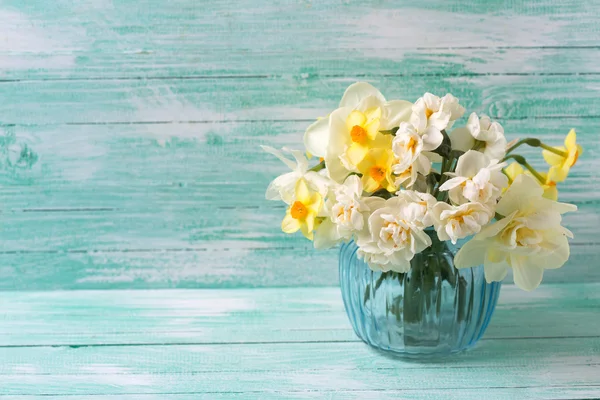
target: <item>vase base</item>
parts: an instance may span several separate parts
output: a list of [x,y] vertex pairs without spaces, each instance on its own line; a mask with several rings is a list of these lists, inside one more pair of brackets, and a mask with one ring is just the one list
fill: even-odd
[[476,347],[476,342],[470,345],[459,349],[453,349],[448,347],[436,348],[415,348],[410,351],[400,351],[390,348],[386,348],[378,346],[361,339],[363,343],[367,345],[369,349],[379,354],[389,358],[413,362],[429,362],[434,363],[446,360],[450,357],[458,356],[463,353],[470,351]]

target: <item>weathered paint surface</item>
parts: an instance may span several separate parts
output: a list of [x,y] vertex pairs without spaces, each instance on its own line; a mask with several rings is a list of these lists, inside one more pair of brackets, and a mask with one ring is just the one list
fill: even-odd
[[485,337],[475,349],[440,362],[408,362],[383,356],[371,350],[356,338],[346,318],[338,288],[290,288],[210,290],[4,292],[0,297],[0,360],[0,397],[12,399],[71,398],[175,399],[210,398],[342,398],[490,399],[595,398],[600,394],[600,322],[597,311],[600,307],[600,284],[557,284],[544,286],[529,295],[511,285],[503,287],[498,307]]
[[277,160],[257,150],[260,144],[300,146],[303,129],[314,119],[335,107],[346,85],[358,79],[379,85],[387,96],[414,100],[427,90],[440,94],[451,91],[473,111],[485,112],[502,122],[510,138],[538,135],[557,145],[570,127],[577,128],[586,152],[562,192],[562,199],[577,204],[581,211],[564,219],[575,234],[572,259],[565,268],[546,273],[547,282],[600,281],[600,270],[595,259],[599,246],[598,122],[600,117],[600,57],[598,22],[600,3],[565,0],[474,2],[432,0],[409,5],[390,2],[228,1],[208,2],[151,0],[142,6],[137,1],[7,0],[0,5],[0,193],[2,211],[0,229],[0,290],[306,286],[332,285],[337,282],[336,251],[315,252],[302,237],[282,235],[278,228],[283,211],[281,205],[264,201],[263,192],[270,179],[285,169]]
[[[600,283],[600,246],[599,142],[597,138],[600,118],[600,3],[571,0],[462,1],[432,0],[402,4],[390,1],[274,1],[106,0],[4,0],[0,7],[0,400],[69,399],[279,399],[283,398],[380,399],[584,399],[600,397]],[[501,121],[510,139],[535,135],[558,145],[569,128],[575,128],[586,151],[561,192],[561,199],[578,205],[579,212],[565,217],[565,224],[575,232],[571,261],[562,269],[546,272],[546,284],[531,294],[505,285],[493,322],[478,348],[442,363],[409,363],[381,356],[358,341],[346,319],[338,290],[337,284],[337,251],[317,252],[301,237],[283,235],[278,229],[283,206],[263,200],[268,181],[285,169],[278,161],[258,150],[260,144],[299,147],[305,126],[336,106],[346,85],[364,79],[382,88],[386,96],[414,100],[426,91],[455,94],[471,111],[484,112]]]

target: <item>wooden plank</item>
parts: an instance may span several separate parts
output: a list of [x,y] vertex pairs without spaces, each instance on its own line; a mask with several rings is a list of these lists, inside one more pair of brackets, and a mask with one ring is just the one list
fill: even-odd
[[[283,209],[281,204],[264,200],[264,191],[270,180],[286,169],[279,161],[259,151],[258,144],[273,143],[278,146],[301,146],[302,131],[308,122],[291,121],[274,123],[258,122],[170,125],[81,126],[19,126],[11,129],[17,140],[27,143],[39,159],[32,168],[6,167],[0,176],[4,223],[0,225],[0,264],[4,279],[0,283],[2,289],[118,288],[203,287],[319,285],[337,283],[336,251],[318,252],[300,236],[287,236],[278,229]],[[556,119],[514,120],[502,121],[510,138],[540,135],[551,143],[560,143],[567,127],[576,127],[586,151],[566,184],[561,187],[561,200],[578,203],[580,212],[566,216],[565,222],[576,234],[572,260],[566,268],[547,272],[547,278],[555,282],[600,280],[600,271],[588,267],[595,257],[598,220],[597,161],[598,143],[595,139],[596,119],[579,118],[564,120],[564,129]],[[533,150],[523,154],[534,156]]]
[[[125,396],[200,396],[274,396],[298,398],[336,395],[340,398],[358,398],[404,396],[435,396],[443,392],[456,396],[500,398],[510,394],[523,398],[572,398],[593,397],[600,391],[600,339],[595,316],[600,298],[598,284],[580,285],[544,285],[537,292],[525,293],[512,286],[503,287],[500,304],[486,337],[476,349],[440,362],[416,363],[385,357],[357,341],[332,338],[329,326],[322,326],[320,339],[314,331],[308,341],[288,341],[286,335],[264,329],[275,321],[291,330],[306,330],[307,316],[314,317],[319,325],[319,314],[326,313],[333,320],[344,317],[340,297],[335,288],[189,291],[126,291],[7,293],[2,296],[4,328],[11,326],[15,333],[22,331],[18,316],[28,317],[33,328],[35,320],[48,328],[67,331],[68,325],[59,315],[70,316],[71,323],[103,334],[87,317],[108,321],[117,318],[113,327],[137,329],[141,336],[150,333],[135,317],[123,325],[118,322],[121,315],[144,315],[157,326],[176,328],[173,322],[196,317],[200,325],[215,327],[214,337],[223,342],[202,342],[202,334],[197,334],[200,342],[160,344],[130,342],[131,336],[110,345],[67,345],[9,345],[4,337],[0,343],[0,395],[40,397],[100,395]],[[263,325],[262,333],[271,338],[257,343],[243,330],[231,333],[231,326],[245,327],[250,321],[243,314],[255,317],[254,323]],[[572,327],[567,315],[579,316],[579,326]],[[505,337],[494,336],[494,331],[508,333]],[[594,333],[588,336],[578,336],[587,330]],[[73,337],[81,337],[81,332],[74,332]],[[271,321],[261,320],[275,314]],[[42,310],[49,315],[40,318]]]
[[362,77],[349,74],[342,77],[259,78],[237,77],[230,79],[213,78],[194,80],[169,79],[110,81],[33,81],[1,83],[0,108],[4,123],[24,125],[41,124],[111,124],[147,122],[152,124],[251,120],[256,121],[283,121],[300,119],[307,122],[326,114],[336,107],[346,87],[357,80],[367,80],[383,89],[388,98],[401,97],[413,101],[428,91],[442,95],[449,91],[457,96],[469,111],[484,112],[491,116],[505,119],[583,117],[597,118],[600,113],[600,101],[596,93],[600,83],[600,75],[530,76],[478,76],[452,77],[426,76],[421,79],[405,79],[401,77]]
[[[81,346],[135,344],[217,344],[325,342],[342,342],[357,341],[347,320],[338,288],[271,288],[267,289],[206,290],[74,291],[38,292],[6,292],[0,296],[1,304],[0,347],[39,346]],[[511,285],[504,285],[494,320],[486,334],[486,339],[510,340],[521,338],[551,338],[596,337],[600,327],[598,318],[588,318],[600,304],[599,283],[585,285],[577,284],[544,284],[534,293],[525,293]],[[549,330],[547,321],[562,321]]]
[[[329,391],[283,391],[268,393],[264,392],[256,393],[201,393],[197,392],[192,394],[174,393],[116,395],[94,395],[93,399],[106,400],[163,400],[195,400],[200,399],[217,400],[224,399],[255,400],[257,395],[266,400],[295,399],[320,399],[324,398],[340,400],[355,399],[361,400],[366,399],[389,399],[408,398],[418,400],[429,400],[439,398],[454,400],[479,400],[483,397],[492,400],[497,399],[501,400],[515,398],[537,400],[541,398],[570,400],[579,399],[585,400],[594,399],[598,394],[599,386],[554,386],[543,388],[501,388],[453,389],[418,391],[402,390],[355,390],[337,389]],[[6,395],[1,398],[7,400],[31,400],[43,398],[52,400],[68,398],[70,400],[88,400],[90,395],[48,396],[16,396]]]
[[[449,389],[420,391],[398,390],[351,390],[339,389],[328,391],[282,391],[270,393],[263,392],[257,393],[195,393],[191,394],[175,393],[116,395],[94,395],[93,399],[104,400],[164,400],[195,400],[199,399],[218,400],[222,399],[255,400],[257,395],[266,400],[295,399],[322,399],[324,396],[329,399],[343,400],[350,399],[389,399],[408,398],[418,400],[427,400],[441,398],[452,400],[479,400],[483,397],[492,400],[497,399],[501,400],[515,398],[537,400],[541,398],[570,400],[579,399],[585,400],[594,399],[600,389],[596,386],[556,386],[543,388],[488,388],[468,389],[462,388],[458,390]],[[42,398],[35,395],[27,396],[14,396],[8,395],[1,398],[7,400],[33,400]],[[68,395],[68,400],[88,400],[90,395]],[[63,395],[54,396],[50,395],[41,397],[49,400],[66,399]]]
[[279,78],[297,80],[352,76],[367,77],[393,76],[399,79],[421,80],[425,77],[508,76],[516,77],[539,76],[598,75],[600,71],[597,61],[599,57],[600,48],[563,47],[505,48],[492,47],[460,48],[393,48],[371,52],[359,49],[332,48],[317,50],[296,49],[263,51],[251,50],[233,52],[229,49],[206,50],[202,48],[203,41],[179,49],[163,48],[114,53],[32,54],[0,54],[0,77],[6,81],[81,80],[143,80],[170,79],[187,81],[211,78],[233,79],[239,77],[258,79]]
[[[133,1],[103,4],[91,1],[57,1],[49,4],[41,0],[26,2],[12,0],[4,3],[0,19],[6,40],[0,50],[12,54],[40,53],[60,56],[73,53],[108,54],[135,52],[143,53],[170,48],[182,55],[194,48],[200,64],[205,54],[230,53],[238,56],[283,49],[326,52],[331,49],[368,51],[398,48],[442,47],[446,48],[491,46],[548,47],[596,46],[598,37],[595,18],[600,7],[595,3],[583,5],[576,1],[536,1],[533,5],[528,1],[500,2],[467,4],[463,2],[435,0],[413,5],[349,1],[343,3],[327,1],[314,4],[262,1],[224,1],[217,4],[194,4],[187,1],[178,1],[168,4],[149,0],[147,9],[142,11]],[[58,67],[87,61],[73,57],[53,60]],[[10,45],[20,38],[20,46]]]

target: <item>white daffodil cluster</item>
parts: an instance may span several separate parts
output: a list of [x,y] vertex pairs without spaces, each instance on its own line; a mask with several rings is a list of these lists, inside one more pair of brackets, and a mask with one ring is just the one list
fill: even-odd
[[[306,152],[262,146],[264,150],[276,156],[292,170],[271,182],[266,193],[267,199],[282,201],[288,205],[281,227],[285,233],[300,232],[318,248],[329,248],[343,241],[356,240],[358,255],[374,270],[407,272],[415,255],[432,245],[432,235],[455,244],[461,239],[469,239],[455,256],[455,266],[460,269],[483,265],[488,282],[503,280],[509,268],[513,270],[515,283],[527,291],[540,285],[544,269],[560,268],[569,258],[568,238],[572,233],[561,226],[561,214],[576,210],[575,206],[557,202],[556,182],[564,181],[582,152],[573,130],[568,134],[563,147],[552,147],[533,137],[507,143],[502,126],[485,115],[470,114],[465,126],[452,128],[466,111],[450,93],[440,98],[428,92],[413,103],[403,100],[386,100],[378,90],[366,82],[352,84],[345,92],[338,108],[309,126],[304,135]],[[542,148],[544,158],[550,166],[548,172],[539,172],[522,156],[513,151],[524,144]],[[289,152],[296,161],[284,157],[283,152]]]

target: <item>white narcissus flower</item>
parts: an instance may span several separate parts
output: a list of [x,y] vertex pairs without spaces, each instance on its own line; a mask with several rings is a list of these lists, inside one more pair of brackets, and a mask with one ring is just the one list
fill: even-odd
[[424,228],[431,226],[435,222],[432,214],[432,210],[436,203],[437,203],[437,199],[431,195],[431,194],[414,190],[401,190],[396,193],[396,196],[401,200],[407,202],[415,203],[421,207],[421,211],[423,216],[419,224]]
[[419,177],[425,177],[431,170],[431,162],[428,158],[423,156],[424,157],[418,157],[416,161],[410,166],[406,169],[401,172],[396,174],[396,178],[394,183],[397,188],[402,187],[406,188],[415,189],[415,183],[418,182]]
[[343,184],[338,184],[331,188],[322,213],[325,218],[315,231],[314,246],[319,249],[332,247],[341,241],[350,239],[356,233],[362,231],[365,227],[365,219],[367,218],[372,206],[385,201],[377,197],[362,197],[363,192],[363,188],[360,177],[354,175],[350,175]]
[[416,202],[410,201],[412,194],[402,192],[402,196],[390,198],[371,214],[368,219],[368,229],[358,235],[357,244],[359,248],[357,253],[359,257],[365,260],[372,269],[386,271],[407,272],[410,268],[410,262],[415,255],[431,245],[431,239],[424,231],[425,227],[423,223],[426,219],[427,211],[427,201]]
[[417,131],[412,124],[402,122],[392,142],[392,150],[397,161],[393,166],[393,172],[399,177],[396,182],[396,187],[408,180],[410,182],[404,186],[408,188],[414,184],[419,173],[426,176],[430,171],[431,167],[431,161],[427,158],[423,152],[433,151],[442,143],[443,139],[441,132],[434,128],[428,129],[421,133]]
[[440,191],[448,191],[450,200],[455,204],[459,205],[469,202],[476,202],[486,204],[491,204],[496,201],[502,192],[502,189],[508,186],[508,178],[502,173],[502,169],[505,163],[498,164],[497,161],[492,161],[482,153],[473,150],[469,150],[459,158],[455,173],[445,173],[453,178],[445,182],[440,187]]
[[519,175],[504,195],[498,204],[496,211],[505,217],[483,229],[461,248],[454,259],[456,268],[468,268],[483,264],[487,282],[500,281],[506,276],[508,269],[512,267],[514,280],[517,286],[528,291],[535,289],[541,282],[544,270],[560,268],[568,260],[570,251],[567,237],[573,237],[572,233],[561,225],[561,214],[577,210],[577,206],[557,202],[542,197],[544,191],[531,176]]
[[401,100],[387,101],[379,91],[370,84],[363,82],[359,82],[348,87],[340,103],[339,108],[334,111],[326,118],[320,119],[310,126],[305,133],[304,140],[307,151],[316,156],[324,158],[331,178],[341,184],[351,172],[358,172],[356,167],[363,159],[371,148],[390,148],[391,135],[384,135],[379,131],[388,130],[398,127],[400,123],[409,119],[411,111],[412,103]]
[[500,160],[506,155],[507,141],[504,135],[504,131],[501,125],[497,122],[492,122],[488,116],[483,115],[479,118],[476,113],[472,113],[469,118],[466,127],[458,128],[452,131],[450,137],[453,149],[461,150],[465,152],[474,148],[487,156],[490,160]]
[[[305,155],[301,151],[284,148],[280,151],[268,146],[260,146],[263,150],[273,155],[279,159],[293,171],[282,175],[273,180],[268,187],[265,196],[267,200],[282,200],[289,205],[293,198],[296,185],[299,180],[303,178],[310,184],[316,188],[322,197],[326,195],[329,186],[331,182],[328,178],[316,172],[308,170],[308,161]],[[295,159],[295,162],[286,158],[281,151],[291,153]]]
[[423,97],[419,98],[412,107],[412,113],[410,118],[410,122],[420,133],[426,129],[432,127],[440,131],[446,129],[450,129],[456,119],[460,118],[464,114],[465,110],[458,102],[457,98],[450,94],[446,94],[443,99],[430,93],[425,93]]
[[432,207],[432,215],[434,222],[434,226],[437,232],[439,239],[443,241],[450,240],[454,245],[460,239],[470,236],[479,232],[483,226],[489,223],[493,213],[489,208],[480,203],[466,203],[459,206],[453,206],[443,202],[439,202]]

